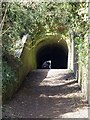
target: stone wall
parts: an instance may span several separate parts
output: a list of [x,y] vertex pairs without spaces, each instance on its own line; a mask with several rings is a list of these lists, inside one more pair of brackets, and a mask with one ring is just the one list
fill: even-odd
[[[25,45],[21,56],[21,60],[22,64],[20,68],[19,69],[19,80],[22,81],[23,81],[23,80],[28,73],[34,69],[38,68],[37,67],[36,55],[38,50],[42,47],[49,44],[54,44],[55,43],[60,44],[59,40],[60,41],[67,41],[66,42],[69,50],[70,48],[70,41],[68,40],[63,40],[60,35],[45,35],[43,36],[37,40],[36,39],[36,43],[34,43],[33,47],[29,42],[25,43]],[[70,51],[71,53],[70,49],[68,54],[69,54],[70,57],[70,53]],[[64,43],[65,42],[61,43],[64,45],[62,46],[65,46]],[[70,59],[70,58],[68,60],[69,63]]]
[[89,40],[87,36],[86,38],[85,41],[86,39],[84,46],[84,51],[86,52],[86,56],[84,56],[84,61],[81,61],[81,59],[82,55],[81,57],[82,53],[81,55],[79,53],[78,58],[80,61],[78,64],[78,70],[77,68],[78,72],[78,76],[77,79],[78,77],[78,82],[81,88],[81,90],[83,94],[83,95],[85,98],[89,103],[90,105],[90,89],[89,91],[90,83],[90,49],[88,45],[90,44],[90,34],[89,36]]
[[[70,49],[71,53],[70,51],[71,57],[70,62],[71,60],[70,64],[71,62],[71,68],[69,69],[73,70],[77,80],[81,88],[81,90],[83,94],[83,95],[85,98],[85,99],[89,101],[90,91],[89,93],[89,89],[90,81],[89,83],[90,77],[90,50],[88,48],[88,44],[90,41],[90,36],[88,40],[88,34],[85,38],[84,50],[85,54],[86,55],[82,56],[81,52],[83,52],[79,50],[79,52],[77,55],[77,50],[75,46],[77,45],[75,45],[75,41],[72,37],[71,42],[71,51]],[[83,57],[83,61],[80,59]]]

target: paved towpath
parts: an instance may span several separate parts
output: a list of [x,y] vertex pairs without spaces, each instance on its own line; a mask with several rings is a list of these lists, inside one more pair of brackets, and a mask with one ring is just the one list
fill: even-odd
[[88,117],[88,113],[87,104],[83,97],[78,84],[74,77],[73,73],[66,69],[49,69],[51,70],[45,69],[39,69],[33,71],[28,75],[26,79],[23,83],[20,89],[8,103],[4,105],[3,112],[3,118],[86,118]]

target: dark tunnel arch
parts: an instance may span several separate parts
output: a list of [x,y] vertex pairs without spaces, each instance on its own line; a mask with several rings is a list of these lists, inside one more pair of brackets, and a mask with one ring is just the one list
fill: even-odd
[[61,41],[56,43],[56,42],[51,44],[43,45],[42,48],[41,46],[37,52],[36,57],[37,65],[37,69],[41,69],[42,68],[42,64],[46,61],[51,60],[51,69],[67,69],[68,65],[68,48],[67,44],[65,40],[63,40]]

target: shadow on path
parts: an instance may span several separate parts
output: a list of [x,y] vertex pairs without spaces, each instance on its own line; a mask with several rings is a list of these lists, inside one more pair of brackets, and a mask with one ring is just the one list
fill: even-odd
[[[14,118],[53,118],[61,118],[61,117],[63,114],[76,111],[85,106],[87,106],[87,104],[84,100],[81,93],[80,88],[78,84],[73,75],[66,70],[36,70],[38,71],[34,71],[29,75],[28,75],[21,88],[18,92],[13,98],[13,99],[6,104],[4,106],[3,118],[9,118],[7,117]],[[68,77],[68,78],[66,77],[67,75]]]

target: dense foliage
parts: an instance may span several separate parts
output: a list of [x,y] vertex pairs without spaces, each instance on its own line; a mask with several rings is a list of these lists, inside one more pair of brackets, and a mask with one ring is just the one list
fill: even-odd
[[[70,33],[73,40],[74,38],[76,45],[77,49],[80,57],[80,62],[84,63],[86,56],[87,58],[87,53],[86,48],[88,47],[86,43],[88,27],[87,21],[88,11],[88,3],[81,3],[75,2],[67,3],[47,2],[37,3],[33,2],[29,3],[21,3],[15,2],[13,3],[2,3],[2,20],[1,24],[2,30],[2,34],[3,52],[3,56],[6,55],[6,51],[7,53],[15,55],[15,50],[20,48],[15,44],[21,39],[23,35],[28,34],[30,38],[30,40],[33,40],[41,35],[48,33],[55,33],[63,35],[67,37],[71,37],[69,35]],[[3,63],[3,85],[5,85],[14,80],[15,75],[14,73],[8,65],[8,63],[9,62],[5,61]]]
[[2,64],[3,69],[2,67],[3,72],[2,70],[3,75],[2,73],[3,77],[3,81],[2,82],[4,86],[3,85],[4,89],[3,87],[4,90],[7,85],[8,84],[12,81],[15,80],[14,76],[15,78],[15,73],[13,72],[11,68],[6,61],[3,61],[3,66]]
[[86,22],[87,24],[87,4],[85,3],[56,3],[52,2],[40,3],[35,3],[33,2],[29,4],[15,3],[6,3],[2,4],[3,17],[6,9],[7,9],[7,11],[4,22],[3,31],[3,43],[5,50],[7,50],[11,52],[14,52],[15,49],[17,49],[14,43],[21,39],[21,37],[25,34],[29,34],[30,38],[33,39],[34,39],[40,35],[49,32],[58,32],[62,34],[65,32],[67,33],[67,29],[72,31],[72,30],[76,32],[76,33],[80,35],[81,34],[85,35],[85,32],[86,34],[88,28],[87,27]]

